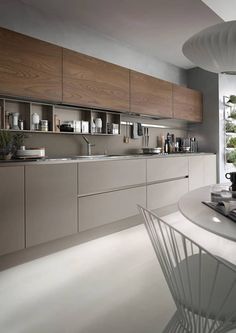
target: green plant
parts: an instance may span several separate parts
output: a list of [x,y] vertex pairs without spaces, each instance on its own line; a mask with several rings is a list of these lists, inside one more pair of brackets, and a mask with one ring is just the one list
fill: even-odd
[[236,148],[236,137],[232,137],[228,140],[227,145],[227,147],[230,148]]
[[225,125],[225,131],[228,132],[232,132],[230,133],[236,132],[236,125],[234,125],[231,121],[227,121]]
[[13,142],[13,137],[12,133],[5,131],[0,131],[0,148],[1,150],[11,146]]
[[229,118],[236,119],[236,111],[232,111],[229,117]]
[[226,154],[226,157],[227,163],[231,163],[235,164],[236,162],[236,150],[234,151],[232,151]]
[[24,145],[24,140],[29,137],[24,133],[16,133],[15,135],[14,133],[13,140],[13,145],[15,150],[21,149],[19,148]]

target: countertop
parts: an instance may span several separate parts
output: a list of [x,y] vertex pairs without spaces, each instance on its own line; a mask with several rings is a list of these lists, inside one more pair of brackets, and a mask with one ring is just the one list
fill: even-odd
[[212,153],[200,152],[202,153],[193,153],[159,154],[154,154],[150,155],[148,154],[144,154],[110,155],[93,155],[90,157],[73,156],[71,157],[55,157],[51,158],[49,157],[41,159],[25,160],[10,160],[8,161],[0,160],[0,167],[9,166],[14,166],[35,165],[50,164],[73,163],[90,162],[97,161],[95,162],[102,161],[112,161],[116,160],[137,159],[146,159],[161,158],[182,157],[186,157],[206,155],[216,155]]

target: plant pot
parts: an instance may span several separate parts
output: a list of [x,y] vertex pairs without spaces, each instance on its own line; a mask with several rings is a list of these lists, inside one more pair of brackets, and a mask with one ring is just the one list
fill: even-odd
[[10,160],[12,158],[13,154],[11,153],[7,153],[9,154],[1,154],[0,156],[0,160]]

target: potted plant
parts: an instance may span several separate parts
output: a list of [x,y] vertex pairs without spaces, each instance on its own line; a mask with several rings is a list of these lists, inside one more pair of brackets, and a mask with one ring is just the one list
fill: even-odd
[[13,154],[13,143],[14,139],[12,133],[10,132],[4,131],[0,131],[0,159],[9,160],[10,160]]

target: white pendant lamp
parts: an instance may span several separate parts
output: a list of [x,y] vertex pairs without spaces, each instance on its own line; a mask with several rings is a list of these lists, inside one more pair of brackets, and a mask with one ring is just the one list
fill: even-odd
[[199,67],[211,72],[232,74],[236,75],[236,21],[235,20],[214,25],[203,30],[193,36],[185,42],[182,49],[185,56],[193,63]]

